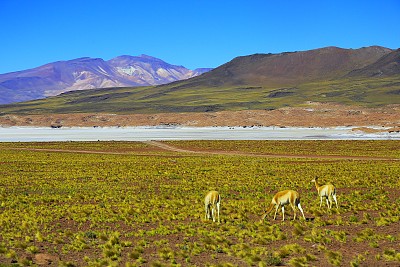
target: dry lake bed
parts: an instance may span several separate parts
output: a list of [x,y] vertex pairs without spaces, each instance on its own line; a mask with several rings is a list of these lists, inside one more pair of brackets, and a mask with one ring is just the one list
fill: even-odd
[[367,133],[355,130],[353,127],[337,127],[323,128],[315,127],[311,128],[291,127],[197,127],[153,126],[151,127],[74,127],[70,128],[66,127],[61,128],[39,127],[0,127],[0,142],[30,142],[65,141],[137,141],[160,140],[391,140],[400,140],[400,132],[387,132]]

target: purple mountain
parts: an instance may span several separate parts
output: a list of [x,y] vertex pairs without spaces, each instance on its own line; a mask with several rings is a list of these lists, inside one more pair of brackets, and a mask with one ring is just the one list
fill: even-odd
[[4,74],[0,74],[0,104],[25,101],[43,98],[60,94],[66,91],[100,88],[156,85],[168,83],[197,76],[212,69],[203,69],[189,70],[182,66],[172,65],[156,58],[144,55],[139,56],[119,56],[108,61],[98,58],[82,58],[66,61],[62,61],[51,63],[32,69]]

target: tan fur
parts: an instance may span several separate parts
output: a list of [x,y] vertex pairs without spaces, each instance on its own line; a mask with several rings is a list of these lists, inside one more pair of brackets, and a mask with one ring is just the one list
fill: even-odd
[[205,216],[205,220],[212,218],[213,220],[213,222],[215,222],[216,216],[215,212],[217,212],[218,222],[220,222],[220,196],[218,192],[216,191],[211,191],[206,195],[205,200],[205,212],[206,212]]
[[334,200],[337,208],[338,208],[336,192],[336,189],[334,185],[330,184],[328,184],[320,186],[318,183],[318,178],[316,178],[311,181],[312,182],[314,182],[319,196],[320,196],[320,208],[322,205],[323,198],[326,198],[326,202],[329,210],[332,206],[332,197]]
[[302,213],[304,220],[305,218],[302,208],[300,204],[300,198],[299,193],[293,190],[286,190],[276,193],[275,195],[272,199],[271,203],[267,209],[266,210],[261,219],[262,220],[266,219],[265,218],[272,210],[275,207],[274,221],[276,217],[278,210],[280,206],[282,207],[283,221],[285,220],[284,206],[288,204],[291,206],[294,212],[294,221],[296,218],[296,206]]

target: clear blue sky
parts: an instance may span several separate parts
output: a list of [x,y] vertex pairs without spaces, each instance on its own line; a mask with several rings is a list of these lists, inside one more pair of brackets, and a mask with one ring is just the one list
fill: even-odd
[[253,0],[242,1],[200,0],[173,1],[119,0],[0,0],[0,23],[1,27],[0,54],[0,73],[4,73],[32,68],[51,62],[82,57],[98,57],[107,60],[120,55],[134,55],[147,54],[161,59],[171,64],[182,65],[191,69],[202,67],[216,67],[238,56],[260,53],[273,53],[308,50],[328,46],[336,46],[344,48],[359,48],[364,46],[379,45],[394,49],[400,47],[400,0],[358,1],[354,0],[318,1],[283,1]]

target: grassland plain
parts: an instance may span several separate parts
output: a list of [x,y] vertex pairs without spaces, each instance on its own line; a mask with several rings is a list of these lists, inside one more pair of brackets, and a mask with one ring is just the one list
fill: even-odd
[[[389,105],[395,105],[399,103],[400,81],[400,75],[387,77],[375,78],[359,78],[332,80],[320,80],[312,82],[294,84],[282,84],[274,86],[248,82],[231,85],[209,85],[207,80],[196,84],[197,79],[206,79],[208,76],[199,76],[198,78],[186,80],[161,86],[147,87],[112,88],[89,90],[73,91],[48,98],[5,105],[0,105],[0,115],[12,114],[16,115],[64,114],[85,113],[140,114],[175,113],[183,112],[188,113],[249,110],[273,110],[288,107],[300,107],[309,101],[316,102],[338,103],[366,108],[377,108]],[[215,80],[220,81],[219,76]]]
[[[156,146],[152,143],[124,142],[0,143],[0,266],[24,266],[44,264],[58,266],[270,266],[277,265],[308,266],[399,266],[400,262],[400,160],[400,141],[175,141]],[[291,221],[292,212],[288,209],[288,220],[281,222],[281,213],[275,222],[270,214],[263,223],[260,217],[276,191],[290,188],[297,190],[301,196],[306,219]],[[321,182],[331,182],[337,187],[339,207],[327,211],[326,206],[319,207],[319,200],[312,179],[317,176]],[[211,189],[217,189],[222,195],[221,224],[204,221],[204,195]]]

